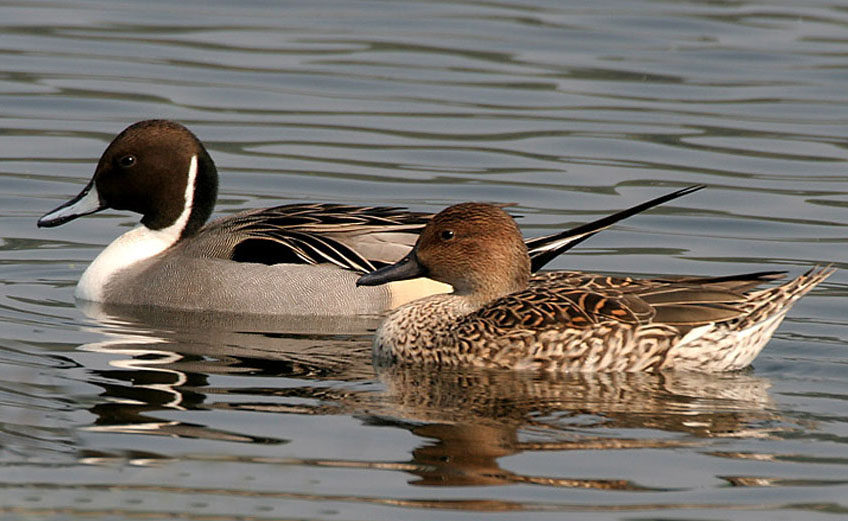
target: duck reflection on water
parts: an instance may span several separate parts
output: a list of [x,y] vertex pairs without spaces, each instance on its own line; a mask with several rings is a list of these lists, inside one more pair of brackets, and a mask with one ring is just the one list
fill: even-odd
[[[407,461],[350,461],[279,457],[281,462],[344,468],[359,466],[406,472],[416,476],[412,484],[457,486],[524,483],[548,486],[627,490],[648,490],[627,479],[591,479],[529,475],[500,468],[502,458],[524,452],[641,449],[699,445],[714,437],[771,437],[786,427],[785,419],[773,410],[768,392],[770,380],[744,371],[714,375],[678,372],[653,373],[559,374],[482,369],[430,368],[396,366],[375,368],[370,363],[370,331],[374,320],[312,323],[300,317],[269,323],[256,317],[177,315],[170,311],[157,315],[102,314],[97,319],[109,340],[82,346],[72,355],[90,371],[90,382],[102,388],[102,400],[90,408],[96,419],[83,429],[102,432],[176,436],[252,444],[286,444],[286,415],[343,415],[357,418],[366,426],[407,430],[421,440]],[[280,415],[272,420],[279,435],[268,437],[202,423],[202,415],[188,415],[193,421],[174,419],[182,411],[211,411],[258,412]],[[167,421],[159,420],[162,411],[178,411]]]

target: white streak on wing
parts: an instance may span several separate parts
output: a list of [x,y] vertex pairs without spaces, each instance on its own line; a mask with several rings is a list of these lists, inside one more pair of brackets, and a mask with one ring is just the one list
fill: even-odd
[[[560,239],[559,240],[544,244],[533,247],[531,251],[536,254],[548,251],[552,251],[569,244],[574,242],[580,239],[589,234],[590,233],[584,233],[576,236],[572,236]],[[596,233],[596,231],[591,231],[592,234]]]
[[110,244],[99,254],[82,275],[75,291],[76,299],[101,302],[105,300],[104,290],[107,283],[122,270],[138,262],[152,257],[164,251],[178,241],[191,213],[197,173],[197,156],[192,156],[190,163],[184,198],[185,206],[181,214],[173,224],[160,230],[153,230],[141,225],[120,236]]

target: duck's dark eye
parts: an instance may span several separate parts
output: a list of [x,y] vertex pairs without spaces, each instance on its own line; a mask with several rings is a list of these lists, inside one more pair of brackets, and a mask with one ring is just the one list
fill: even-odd
[[120,158],[118,162],[121,167],[125,168],[129,168],[135,165],[137,161],[135,155],[127,155]]
[[441,233],[441,238],[446,241],[452,239],[455,235],[453,230],[443,230]]

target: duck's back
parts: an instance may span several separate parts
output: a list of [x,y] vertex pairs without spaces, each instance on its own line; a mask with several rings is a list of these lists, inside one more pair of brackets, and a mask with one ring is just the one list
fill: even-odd
[[270,264],[314,264],[331,263],[343,268],[359,271],[369,271],[386,264],[394,263],[410,251],[429,215],[391,207],[369,207],[333,204],[314,204],[296,204],[246,211],[214,220],[203,227],[197,234],[182,242],[183,253],[187,255],[232,260],[238,262]]

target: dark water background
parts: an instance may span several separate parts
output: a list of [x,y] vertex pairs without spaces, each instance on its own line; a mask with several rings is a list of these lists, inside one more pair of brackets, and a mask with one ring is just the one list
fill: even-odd
[[[848,516],[848,135],[848,5],[844,2],[680,2],[615,0],[576,2],[198,2],[0,2],[0,517],[7,519],[483,520],[496,519],[678,520],[841,519]],[[377,372],[370,366],[369,321],[243,320],[235,317],[159,316],[81,309],[73,302],[72,289],[89,260],[137,219],[114,211],[46,231],[34,228],[37,217],[80,191],[106,144],[129,123],[156,116],[185,122],[207,144],[222,173],[218,213],[299,201],[377,203],[431,211],[464,200],[512,202],[527,235],[539,235],[589,220],[685,185],[704,182],[709,189],[623,223],[555,262],[553,267],[640,274],[718,274],[782,268],[797,274],[811,265],[831,262],[844,269],[798,304],[750,372],[725,375],[549,375],[413,370]]]

